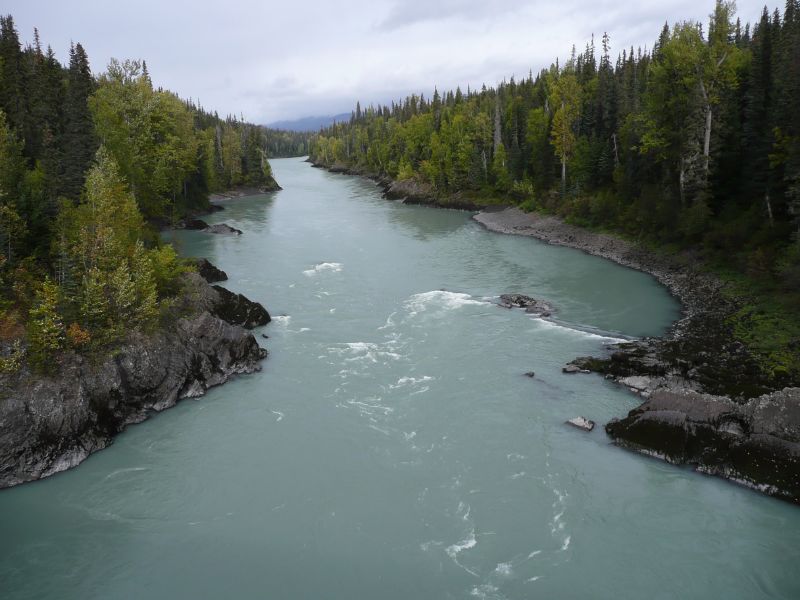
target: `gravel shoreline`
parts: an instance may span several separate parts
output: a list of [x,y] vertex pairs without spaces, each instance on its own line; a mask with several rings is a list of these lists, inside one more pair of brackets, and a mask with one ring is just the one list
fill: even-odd
[[647,250],[623,239],[607,234],[592,232],[567,223],[555,216],[524,212],[517,208],[507,208],[499,211],[486,211],[476,214],[473,218],[491,231],[507,234],[530,236],[548,243],[578,249],[589,254],[609,259],[621,265],[651,274],[671,292],[681,303],[683,315],[682,319],[675,323],[667,335],[674,335],[675,331],[680,329],[680,324],[696,313],[707,310],[710,303],[720,301],[721,282],[714,278]]

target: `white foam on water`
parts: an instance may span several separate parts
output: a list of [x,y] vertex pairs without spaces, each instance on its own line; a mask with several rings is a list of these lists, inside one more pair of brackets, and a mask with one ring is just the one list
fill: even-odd
[[526,582],[534,582],[542,578],[540,577],[542,576],[535,576],[526,580]]
[[448,310],[454,310],[464,306],[473,305],[484,305],[484,301],[474,300],[469,294],[437,290],[413,295],[405,304],[410,316],[415,316],[421,312],[427,311],[431,309]]
[[282,326],[287,327],[291,320],[291,316],[287,315],[272,316],[272,322]]
[[461,552],[474,548],[477,544],[474,530],[473,528],[467,538],[455,544],[448,546],[445,550],[446,554],[462,569],[476,577],[479,577],[479,575],[462,564],[458,561],[458,557]]
[[568,535],[564,540],[560,551],[562,551],[562,552],[567,550],[570,544],[571,540],[571,536]]
[[389,431],[381,428],[374,425],[369,425],[368,427],[388,437],[389,436],[391,435]]
[[404,437],[406,441],[410,441],[416,437],[416,431],[411,431],[413,432],[403,432]]
[[540,317],[533,317],[532,320],[538,324],[541,328],[548,329],[555,329],[570,333],[588,339],[597,339],[609,343],[620,343],[630,341],[630,339],[603,335],[593,333],[577,328],[571,327]]
[[285,414],[283,412],[279,411],[271,410],[270,412],[275,415],[277,416],[276,422],[280,422],[284,418]]
[[532,551],[528,556],[527,559],[531,559],[540,554],[541,554],[542,551],[540,550],[534,550],[536,551]]
[[355,399],[347,400],[347,404],[357,408],[362,414],[366,414],[368,416],[372,416],[377,412],[381,413],[384,415],[388,415],[394,412],[394,409],[380,404],[380,398],[370,398],[367,400],[372,400],[375,404]]
[[389,315],[384,325],[378,328],[379,332],[381,330],[385,330],[391,328],[395,326],[395,323],[393,319],[396,314],[396,312],[394,312]]
[[492,585],[488,584],[473,587],[469,594],[472,596],[477,597],[485,600],[503,597],[497,595],[498,588]]
[[311,329],[307,327],[301,327],[298,332],[300,333],[310,331]]
[[522,471],[511,475],[511,479],[514,480],[518,479],[525,476],[526,475],[526,471]]
[[526,457],[523,455],[516,453],[510,453],[512,454],[507,454],[507,460],[511,461],[515,461],[524,460]]
[[421,383],[432,381],[434,378],[430,376],[425,376],[417,378],[406,376],[407,377],[402,377],[394,384],[390,384],[389,389],[396,389],[401,388],[407,386],[412,386]]
[[506,576],[510,576],[512,573],[512,567],[511,563],[505,562],[507,563],[498,563],[495,569],[495,572],[501,575]]
[[402,356],[393,350],[395,346],[395,342],[391,341],[383,344],[379,344],[366,342],[353,342],[341,344],[340,347],[334,347],[328,348],[328,351],[341,356],[349,354],[350,358],[344,358],[345,362],[363,362],[378,363],[380,359],[400,360]]
[[124,468],[113,471],[107,475],[104,479],[109,479],[117,476],[122,474],[136,472],[144,471],[149,470],[145,467],[132,467],[128,468]]
[[310,277],[314,276],[319,273],[326,271],[335,272],[341,272],[344,266],[340,263],[327,262],[323,262],[316,265],[311,269],[306,270],[302,271],[305,276]]

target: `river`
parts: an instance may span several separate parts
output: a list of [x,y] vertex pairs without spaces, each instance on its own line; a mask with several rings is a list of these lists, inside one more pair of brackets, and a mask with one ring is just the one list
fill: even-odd
[[[79,467],[46,480],[0,492],[0,596],[4,599],[409,599],[508,598],[709,599],[799,598],[800,509],[734,485],[615,448],[600,426],[588,434],[563,424],[579,414],[602,424],[636,406],[638,398],[594,375],[563,375],[560,368],[573,357],[597,353],[615,340],[662,333],[680,314],[676,302],[652,277],[579,252],[484,230],[465,212],[409,206],[384,200],[373,182],[314,169],[298,158],[271,161],[283,192],[228,201],[209,221],[225,222],[244,231],[239,238],[181,231],[172,235],[182,254],[207,257],[229,275],[228,287],[266,304],[275,321],[256,333],[271,352],[260,373],[238,379],[131,428]],[[491,303],[505,292],[521,292],[552,302],[557,318],[544,321]]]

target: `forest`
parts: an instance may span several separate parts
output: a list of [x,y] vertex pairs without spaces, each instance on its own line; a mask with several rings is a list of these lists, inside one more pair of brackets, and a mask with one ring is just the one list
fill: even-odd
[[221,118],[167,90],[154,87],[144,60],[112,60],[103,74],[92,74],[87,53],[79,42],[70,47],[68,65],[61,65],[51,47],[43,48],[37,30],[32,44],[22,46],[12,16],[0,17],[0,373],[16,372],[24,362],[41,369],[51,368],[52,358],[65,349],[90,353],[108,348],[132,330],[155,328],[177,300],[179,275],[187,269],[170,246],[159,243],[157,229],[209,207],[209,193],[243,186],[258,187],[274,185],[267,154],[291,154],[298,150],[298,140],[284,132],[273,132],[234,117]]
[[314,162],[398,180],[414,180],[443,205],[454,198],[467,198],[479,204],[514,203],[525,209],[552,212],[575,224],[614,232],[710,268],[730,283],[731,292],[748,298],[731,323],[738,336],[763,353],[766,368],[800,370],[800,62],[800,0],[787,0],[784,11],[764,9],[757,24],[743,24],[735,15],[735,2],[717,0],[707,24],[691,21],[665,24],[650,50],[628,48],[612,58],[611,37],[604,33],[597,48],[594,37],[581,53],[573,47],[570,57],[519,81],[512,78],[493,88],[410,96],[388,106],[356,107],[349,122],[335,124],[312,139],[310,155]]

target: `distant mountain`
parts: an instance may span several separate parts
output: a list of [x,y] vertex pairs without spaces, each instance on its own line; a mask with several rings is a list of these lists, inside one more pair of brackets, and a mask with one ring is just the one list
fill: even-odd
[[317,132],[320,128],[329,126],[334,122],[349,121],[351,113],[342,113],[331,116],[316,116],[306,117],[294,120],[285,120],[273,122],[266,125],[268,128],[302,132]]

